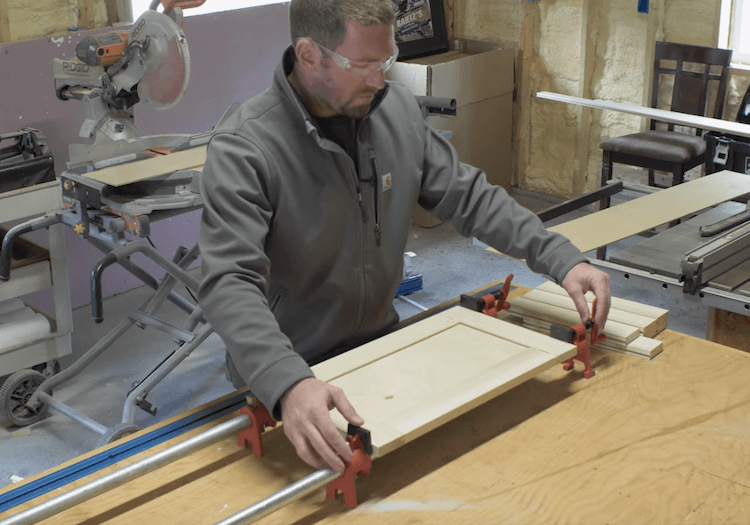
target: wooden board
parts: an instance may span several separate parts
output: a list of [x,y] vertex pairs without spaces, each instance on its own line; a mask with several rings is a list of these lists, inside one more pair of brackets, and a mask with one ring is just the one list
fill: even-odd
[[[643,336],[639,336],[629,343],[620,342],[610,339],[592,346],[595,348],[614,351],[647,359],[651,359],[663,351],[663,346],[661,341]],[[522,326],[543,334],[550,334],[551,323],[530,317],[522,317],[521,322]]]
[[[668,310],[615,297],[611,297],[609,318],[639,328],[642,335],[653,338],[668,326]],[[572,303],[566,291],[559,285],[548,281],[537,287],[534,291],[550,293],[566,297]],[[585,295],[590,307],[595,297],[592,292],[587,292]],[[637,323],[639,318],[646,324],[642,325]],[[644,319],[649,320],[647,323]]]
[[625,351],[610,345],[606,342],[600,343],[594,346],[609,350],[616,351],[651,359],[663,351],[663,343],[659,340],[643,336],[637,338],[626,346]]
[[727,171],[722,171],[648,195],[548,228],[565,236],[584,253],[607,245],[679,218],[745,194],[750,193],[750,176]]
[[[635,313],[610,308],[608,318],[608,322],[613,321],[638,329],[641,335],[652,338],[660,331],[657,326],[657,320],[652,318]],[[524,298],[530,300],[565,308],[570,311],[577,313],[573,300],[567,295],[562,295],[537,289],[525,294]],[[591,311],[593,302],[588,300],[589,311]]]
[[127,163],[121,164],[85,174],[85,177],[108,185],[117,187],[173,173],[177,171],[199,167],[205,163],[207,146],[200,146],[195,148],[169,154]]
[[[577,311],[528,299],[524,296],[516,299],[510,302],[510,308],[508,311],[512,314],[519,315],[524,317],[529,316],[547,322],[549,322],[568,327],[580,324],[581,320]],[[640,335],[638,328],[631,326],[612,320],[608,320],[604,328],[603,333],[610,339],[628,344]]]
[[[538,374],[542,371],[575,355],[574,346],[462,307],[455,307],[313,367],[317,377],[343,389],[371,432],[374,458],[388,453]],[[343,433],[347,430],[347,421],[336,411],[331,411],[333,421]]]
[[536,94],[536,98],[560,102],[596,109],[617,111],[646,117],[675,124],[737,135],[750,138],[750,125],[725,120],[670,111],[599,99],[588,99],[543,91]]
[[9,19],[9,10],[10,0],[0,0],[0,44],[10,43],[12,40]]

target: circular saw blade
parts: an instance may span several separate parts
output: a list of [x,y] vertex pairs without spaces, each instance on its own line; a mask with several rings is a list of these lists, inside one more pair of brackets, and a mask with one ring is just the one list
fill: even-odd
[[181,28],[168,16],[153,10],[148,10],[137,20],[130,37],[142,43],[149,37],[148,46],[140,52],[145,69],[137,88],[140,100],[149,106],[160,109],[170,108],[177,104],[187,89],[190,73],[190,62],[187,41]]

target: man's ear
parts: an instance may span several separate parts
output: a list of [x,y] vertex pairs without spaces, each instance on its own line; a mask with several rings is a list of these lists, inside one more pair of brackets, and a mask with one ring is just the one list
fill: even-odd
[[294,48],[297,60],[297,64],[305,71],[312,72],[318,68],[321,57],[321,51],[311,38],[299,38],[295,44]]

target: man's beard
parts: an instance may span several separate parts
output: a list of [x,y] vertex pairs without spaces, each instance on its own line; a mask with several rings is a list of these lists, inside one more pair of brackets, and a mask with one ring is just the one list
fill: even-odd
[[371,102],[366,104],[354,105],[347,105],[340,109],[343,114],[351,118],[363,118],[369,111],[371,106]]
[[340,106],[336,107],[328,101],[321,98],[321,101],[337,115],[344,115],[350,118],[362,118],[370,111],[372,100],[362,104],[352,104],[355,98],[361,95],[375,95],[378,90],[366,89],[357,93],[349,100]]

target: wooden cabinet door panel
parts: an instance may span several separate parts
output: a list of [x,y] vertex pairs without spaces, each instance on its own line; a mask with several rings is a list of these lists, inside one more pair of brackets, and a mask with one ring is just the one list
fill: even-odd
[[[317,377],[343,389],[371,432],[375,457],[385,454],[416,438],[574,355],[576,351],[574,346],[461,307],[455,307],[353,350],[313,368]],[[345,431],[347,423],[337,411],[331,411],[332,418],[339,429]]]

